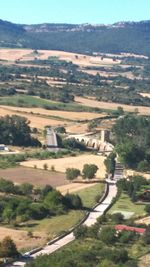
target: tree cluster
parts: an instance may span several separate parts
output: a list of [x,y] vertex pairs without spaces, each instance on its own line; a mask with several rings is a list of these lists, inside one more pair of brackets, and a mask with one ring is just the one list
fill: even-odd
[[116,145],[115,149],[119,156],[122,163],[126,166],[130,168],[135,168],[139,170],[140,171],[148,171],[150,168],[150,119],[145,117],[135,116],[131,115],[127,115],[120,119],[119,119],[113,129]]
[[142,188],[147,185],[148,186],[150,184],[149,181],[142,176],[137,175],[135,176],[128,177],[128,179],[122,179],[117,182],[117,187],[118,185],[119,190],[123,191],[128,194],[132,201],[137,201],[139,199],[141,192]]
[[96,173],[98,169],[97,165],[93,164],[84,164],[82,171],[82,174],[79,169],[73,168],[67,168],[66,171],[66,178],[69,180],[73,180],[77,178],[77,177],[81,175],[83,178],[84,179],[92,179],[94,178]]
[[0,139],[0,143],[9,145],[26,146],[39,146],[41,145],[39,141],[31,136],[31,130],[29,125],[29,121],[26,118],[15,115],[10,116],[8,115],[4,117],[0,117],[0,133],[1,131]]
[[19,252],[18,252],[15,244],[12,239],[8,236],[6,236],[0,243],[0,257],[3,258],[17,258],[19,256]]
[[61,195],[61,193],[47,184],[43,189],[37,188],[36,190],[32,185],[27,183],[20,185],[16,185],[12,182],[1,178],[0,181],[0,192],[6,193],[0,197],[0,221],[7,223],[13,222],[14,223],[18,223],[22,221],[26,221],[30,219],[34,219],[38,220],[58,214],[62,214],[66,213],[70,209],[82,209],[82,201],[78,195],[70,194],[69,193],[65,196]]

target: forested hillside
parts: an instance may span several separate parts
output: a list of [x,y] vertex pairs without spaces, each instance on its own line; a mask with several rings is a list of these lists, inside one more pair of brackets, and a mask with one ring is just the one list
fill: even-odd
[[150,21],[146,21],[135,23],[134,22],[118,23],[111,25],[96,25],[84,24],[80,25],[62,24],[19,25],[7,22],[0,20],[0,47],[22,47],[36,49],[45,49],[60,50],[83,53],[102,52],[116,53],[125,52],[131,52],[139,54],[150,55],[150,51],[149,47],[150,43]]

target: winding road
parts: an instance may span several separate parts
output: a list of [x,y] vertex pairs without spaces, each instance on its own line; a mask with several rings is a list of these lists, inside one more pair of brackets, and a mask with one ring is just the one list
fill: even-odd
[[[87,226],[91,226],[96,223],[97,218],[100,217],[109,206],[111,203],[113,199],[117,194],[117,188],[116,184],[112,184],[110,183],[108,184],[109,188],[108,193],[103,201],[98,205],[91,211],[86,219],[83,223],[83,224]],[[58,240],[58,239],[52,243],[43,247],[40,251],[33,253],[32,253],[31,257],[34,259],[40,255],[49,255],[53,253],[55,251],[61,248],[67,244],[75,240],[75,238],[73,232],[74,231],[70,232],[70,233]],[[19,261],[15,262],[11,265],[7,265],[10,266],[14,266],[18,267],[25,266],[26,262],[26,260],[24,261]]]

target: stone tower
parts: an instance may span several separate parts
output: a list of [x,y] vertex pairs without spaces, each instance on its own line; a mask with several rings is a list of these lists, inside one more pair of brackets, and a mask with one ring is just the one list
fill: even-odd
[[108,130],[102,130],[101,133],[101,141],[102,143],[107,142],[109,142],[110,138],[109,139],[110,135],[110,131]]

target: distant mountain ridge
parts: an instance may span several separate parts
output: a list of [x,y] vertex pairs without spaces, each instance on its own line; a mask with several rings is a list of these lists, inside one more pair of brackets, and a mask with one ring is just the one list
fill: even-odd
[[20,47],[36,49],[57,49],[66,51],[83,53],[102,52],[118,53],[123,52],[131,52],[150,56],[150,20],[137,22],[118,22],[110,25],[100,24],[87,24],[89,23],[82,24],[52,23],[34,24],[30,25],[22,24],[17,24],[6,21],[0,20],[0,47]]
[[112,24],[88,24],[90,23],[78,24],[52,23],[45,23],[39,24],[23,25],[23,28],[28,32],[51,32],[55,31],[59,32],[65,31],[69,32],[70,31],[93,31],[98,31],[105,28],[114,28],[133,27],[149,27],[150,29],[150,20],[146,21],[134,22],[131,21],[127,22],[119,22]]

